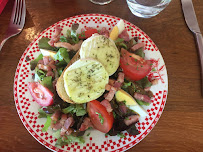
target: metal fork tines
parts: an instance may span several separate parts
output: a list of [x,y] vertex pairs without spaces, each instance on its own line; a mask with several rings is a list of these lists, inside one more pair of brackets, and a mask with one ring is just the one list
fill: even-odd
[[26,11],[25,0],[15,0],[12,12],[11,18],[7,31],[3,40],[0,45],[0,51],[4,44],[9,38],[18,34],[21,32],[24,26],[25,21]]

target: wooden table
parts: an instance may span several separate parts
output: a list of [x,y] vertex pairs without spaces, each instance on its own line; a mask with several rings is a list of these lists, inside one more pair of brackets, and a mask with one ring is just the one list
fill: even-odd
[[[93,13],[100,13],[107,14],[119,17],[129,21],[139,27],[149,35],[159,48],[164,59],[167,67],[169,82],[169,91],[166,106],[162,115],[158,123],[148,136],[136,146],[127,151],[131,152],[160,151],[178,151],[185,152],[202,151],[203,147],[203,98],[201,94],[200,67],[197,49],[192,33],[188,29],[184,20],[180,1],[173,0],[165,10],[155,17],[148,19],[138,18],[131,13],[127,6],[126,1],[122,0],[115,0],[111,3],[105,6],[101,6],[95,5],[86,0],[27,0],[26,3],[27,10],[26,21],[24,29],[20,34],[7,41],[0,53],[0,85],[0,151],[5,152],[16,151],[25,152],[50,151],[40,144],[27,132],[18,116],[15,106],[13,94],[13,84],[15,71],[19,60],[24,51],[31,41],[42,31],[54,23],[65,18],[80,14]],[[14,1],[10,0],[0,16],[0,39],[1,41],[8,25]],[[203,1],[199,0],[193,0],[194,5],[200,28],[203,34]]]

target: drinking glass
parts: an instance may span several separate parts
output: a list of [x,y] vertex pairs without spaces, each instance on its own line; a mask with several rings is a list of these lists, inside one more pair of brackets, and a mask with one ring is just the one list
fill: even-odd
[[172,0],[126,0],[129,8],[134,15],[140,17],[145,18],[149,18],[155,16],[161,12],[171,1]]
[[91,2],[95,4],[104,5],[109,3],[113,1],[114,0],[90,0]]

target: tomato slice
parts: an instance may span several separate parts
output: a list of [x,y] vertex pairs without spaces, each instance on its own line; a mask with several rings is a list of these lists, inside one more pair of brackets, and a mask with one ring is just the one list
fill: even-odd
[[44,106],[48,106],[53,104],[53,98],[54,94],[47,88],[42,85],[38,82],[29,82],[28,84],[28,88],[33,98],[39,105]]
[[133,54],[122,48],[121,50],[120,67],[122,68],[125,75],[127,77],[132,80],[138,81],[139,80],[143,78],[151,71],[152,61],[148,60],[144,60],[143,58],[137,59],[133,57]]
[[80,39],[86,39],[92,36],[92,34],[98,33],[98,30],[96,29],[90,28],[82,32],[79,36]]
[[87,103],[87,108],[88,114],[95,129],[96,129],[104,133],[105,133],[109,132],[113,125],[114,117],[113,118],[113,113],[108,113],[106,109],[103,105],[101,105],[99,101],[95,100],[91,101]]

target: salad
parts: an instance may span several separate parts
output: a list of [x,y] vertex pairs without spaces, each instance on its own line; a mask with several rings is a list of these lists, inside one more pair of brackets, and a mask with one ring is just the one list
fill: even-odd
[[74,142],[85,143],[83,136],[86,130],[95,129],[102,132],[106,135],[125,137],[121,132],[125,130],[132,135],[137,135],[139,132],[135,125],[141,117],[145,118],[148,114],[142,107],[142,105],[150,105],[153,94],[150,90],[150,86],[158,84],[158,79],[149,79],[147,76],[152,69],[153,61],[145,59],[144,47],[144,43],[140,42],[138,37],[130,38],[124,26],[123,20],[120,20],[114,28],[109,32],[105,27],[99,30],[91,27],[87,27],[78,33],[76,32],[80,24],[73,23],[70,31],[69,29],[65,35],[61,33],[62,30],[58,24],[55,28],[55,33],[51,39],[44,37],[39,40],[39,46],[41,53],[36,59],[30,62],[31,70],[34,70],[33,81],[28,83],[29,92],[35,101],[41,106],[38,117],[47,119],[42,131],[46,132],[50,128],[54,131],[53,136],[57,139],[56,146],[62,146]]

